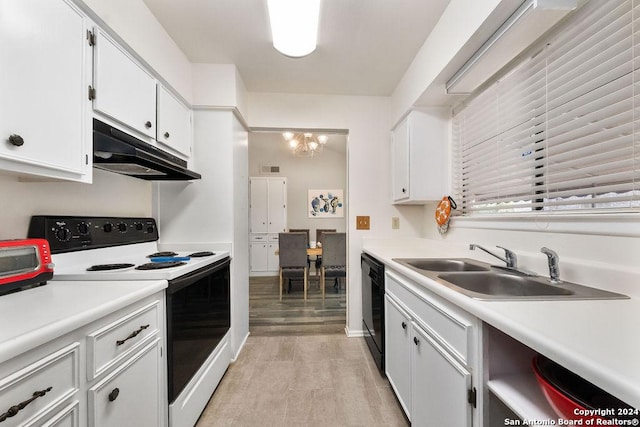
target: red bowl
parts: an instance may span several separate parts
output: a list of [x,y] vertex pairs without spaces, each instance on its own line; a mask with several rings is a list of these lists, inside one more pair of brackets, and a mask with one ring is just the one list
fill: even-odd
[[[537,380],[547,400],[558,415],[563,418],[569,420],[582,420],[585,425],[587,420],[605,420],[602,417],[593,415],[587,416],[578,414],[584,414],[584,411],[593,408],[581,402],[579,396],[586,389],[592,390],[587,386],[595,387],[581,378],[543,356],[537,354],[532,363],[534,372]],[[559,388],[563,386],[569,387],[574,386],[579,390],[563,390]]]

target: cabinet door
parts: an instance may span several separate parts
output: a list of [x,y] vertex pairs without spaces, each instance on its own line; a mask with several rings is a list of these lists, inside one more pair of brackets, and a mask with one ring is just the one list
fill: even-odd
[[279,247],[277,243],[269,243],[267,249],[267,257],[268,271],[279,271],[279,256],[277,253]]
[[269,179],[268,200],[268,232],[275,233],[284,232],[286,228],[286,182],[283,178]]
[[392,179],[392,195],[394,201],[403,200],[409,198],[410,183],[409,168],[409,121],[408,118],[401,122],[392,134]]
[[266,243],[250,243],[250,259],[251,271],[254,272],[268,271],[269,267],[268,262],[268,258],[267,254],[268,246]]
[[163,145],[177,152],[187,158],[191,155],[191,110],[179,100],[163,86],[158,85],[157,97],[157,129],[156,140]]
[[160,339],[156,341],[135,355],[114,372],[89,390],[89,420],[91,426],[111,426],[116,427],[132,425],[143,427],[155,427],[164,425],[161,408],[161,402],[162,394],[160,390],[162,383],[160,379],[160,374],[162,367],[160,352]]
[[94,53],[94,86],[96,90],[96,94],[93,105],[94,110],[112,118],[147,136],[155,138],[156,134],[156,80],[143,68],[119,45],[101,30],[96,28],[96,41]]
[[412,395],[412,426],[431,426],[470,427],[472,423],[472,407],[468,402],[468,392],[471,387],[471,374],[450,355],[420,327],[416,324],[412,323],[411,379]]
[[263,178],[250,178],[250,232],[255,233],[266,233],[268,230],[268,180]]
[[399,401],[409,419],[412,420],[411,411],[411,368],[410,364],[411,346],[411,336],[410,327],[411,321],[409,315],[396,303],[387,294],[385,297],[385,369],[387,377],[394,390]]
[[90,105],[88,98],[88,79],[90,67],[90,49],[86,40],[87,19],[74,5],[63,1],[37,0],[3,0],[0,5],[0,84],[0,159],[9,160],[0,166],[4,169],[38,175],[91,182],[91,169],[89,152],[92,146],[91,136]]

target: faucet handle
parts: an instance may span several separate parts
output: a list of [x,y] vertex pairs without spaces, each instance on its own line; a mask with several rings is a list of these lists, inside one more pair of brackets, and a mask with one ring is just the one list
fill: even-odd
[[516,254],[512,251],[504,247],[500,246],[495,246],[497,247],[504,250],[505,251],[505,255],[507,267],[512,268],[517,268],[517,258]]

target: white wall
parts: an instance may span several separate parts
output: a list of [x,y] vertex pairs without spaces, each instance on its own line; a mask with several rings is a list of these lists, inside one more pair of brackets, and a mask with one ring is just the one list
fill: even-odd
[[[350,334],[361,333],[361,290],[360,259],[363,237],[423,236],[424,211],[422,207],[396,207],[391,204],[389,148],[389,138],[391,126],[390,99],[385,97],[361,97],[339,96],[249,93],[249,127],[272,128],[308,128],[343,129],[349,132],[347,148],[347,184],[349,191],[347,203],[348,261],[347,327]],[[371,230],[355,230],[355,217],[359,215],[369,215],[371,219]],[[400,230],[391,230],[391,219],[394,215],[402,218]]]
[[343,233],[346,229],[346,218],[321,218],[315,217],[309,218],[307,207],[307,197],[309,189],[342,189],[347,197],[347,175],[346,152],[347,136],[338,134],[330,135],[330,140],[325,150],[317,156],[302,158],[293,156],[280,132],[252,132],[249,136],[249,170],[251,176],[260,176],[260,165],[279,165],[281,172],[278,176],[287,177],[287,227],[299,229],[310,228],[310,240],[316,240],[315,229],[334,229]]
[[151,182],[124,176],[109,172],[94,169],[93,184],[86,184],[70,182],[44,181],[24,181],[12,176],[0,176],[0,193],[4,202],[0,214],[0,239],[26,238],[30,216],[35,215],[75,215],[98,216],[151,216]]
[[213,106],[227,108],[235,108],[243,117],[247,117],[247,95],[245,87],[237,68],[234,64],[203,64],[197,63],[192,65],[193,75],[193,105],[196,107],[208,107]]

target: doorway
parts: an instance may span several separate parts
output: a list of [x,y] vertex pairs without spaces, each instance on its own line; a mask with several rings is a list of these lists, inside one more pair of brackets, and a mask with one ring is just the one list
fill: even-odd
[[[310,242],[316,241],[316,229],[334,229],[339,232],[347,232],[347,207],[342,200],[343,207],[341,215],[313,215],[308,205],[310,190],[341,190],[343,199],[347,200],[348,189],[347,176],[347,131],[310,132],[327,135],[328,139],[321,152],[308,157],[301,157],[294,155],[283,135],[283,129],[254,130],[249,133],[249,177],[286,177],[286,229],[309,229]],[[279,284],[277,258],[265,269],[263,262],[257,270],[251,267],[249,286],[249,329],[252,334],[263,335],[334,333],[343,332],[346,325],[346,309],[347,279],[342,279],[338,288],[333,280],[326,280],[326,296],[323,302],[315,270],[315,257],[311,257],[308,299],[304,302],[301,283],[292,282],[291,291],[283,294],[283,301],[279,300]],[[250,255],[250,266],[260,263]],[[250,253],[254,243],[250,237]],[[250,228],[250,236],[255,235]],[[297,128],[294,132],[303,132]]]

